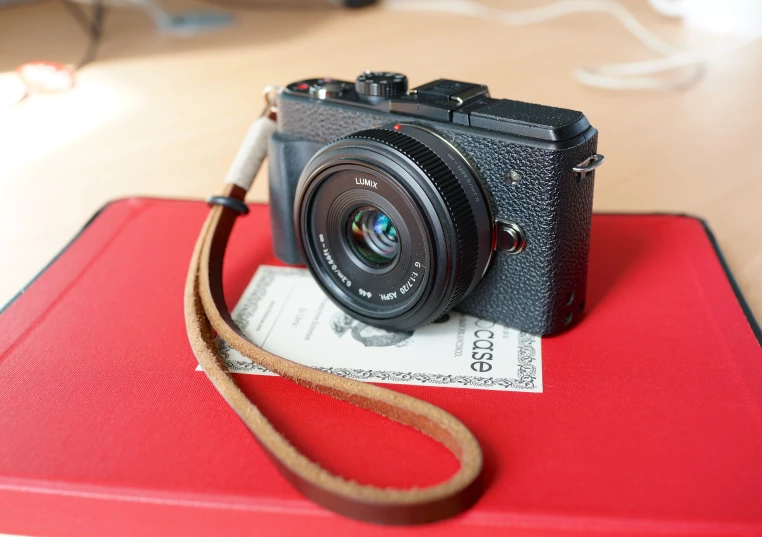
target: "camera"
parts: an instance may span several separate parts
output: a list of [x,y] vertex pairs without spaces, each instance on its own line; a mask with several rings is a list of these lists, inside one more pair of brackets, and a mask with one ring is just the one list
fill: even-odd
[[581,112],[491,97],[486,85],[441,79],[408,90],[408,79],[400,73],[365,71],[353,82],[324,78],[301,80],[284,87],[277,97],[277,130],[270,140],[270,202],[274,252],[284,263],[306,264],[319,285],[342,310],[365,323],[390,330],[413,330],[441,318],[451,309],[540,335],[555,334],[578,322],[584,309],[595,168],[604,160],[597,152],[597,132]]

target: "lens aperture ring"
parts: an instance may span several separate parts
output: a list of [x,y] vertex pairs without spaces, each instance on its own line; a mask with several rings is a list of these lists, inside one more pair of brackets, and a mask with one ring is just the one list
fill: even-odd
[[457,255],[457,267],[454,280],[455,284],[450,300],[442,313],[447,311],[463,298],[470,287],[475,276],[478,260],[477,226],[469,200],[463,187],[449,167],[437,154],[421,142],[410,136],[396,131],[381,128],[361,131],[340,139],[345,140],[359,139],[379,142],[401,153],[416,164],[427,176],[438,192],[443,201],[450,216],[455,232],[455,239]]

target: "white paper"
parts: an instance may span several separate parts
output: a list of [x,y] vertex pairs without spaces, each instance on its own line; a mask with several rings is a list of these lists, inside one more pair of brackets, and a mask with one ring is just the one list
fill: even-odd
[[[450,312],[448,321],[434,323],[413,332],[390,332],[366,325],[345,314],[328,299],[306,269],[260,266],[232,313],[233,319],[252,342],[268,351],[299,363],[346,377],[371,382],[512,391],[542,392],[541,338],[457,312]],[[230,372],[267,375],[272,374],[239,353],[220,340],[218,346]]]

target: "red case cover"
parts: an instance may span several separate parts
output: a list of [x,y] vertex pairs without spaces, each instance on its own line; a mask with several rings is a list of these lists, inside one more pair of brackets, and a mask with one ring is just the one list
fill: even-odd
[[[185,332],[182,299],[189,256],[208,208],[200,202],[129,198],[108,205],[37,279],[0,314],[0,532],[50,536],[231,535],[589,535],[762,534],[762,357],[758,329],[729,276],[709,232],[700,220],[678,215],[594,215],[586,319],[567,333],[543,340],[543,394],[395,385],[389,387],[432,402],[461,418],[480,440],[485,456],[486,493],[472,510],[452,520],[428,526],[397,528],[370,525],[338,517],[303,498],[282,479],[249,433],[196,366]],[[330,470],[378,485],[414,486],[438,482],[456,469],[454,458],[430,439],[371,413],[319,395],[277,377],[237,375],[241,386],[293,443]],[[225,267],[226,296],[233,306],[259,264],[279,264],[272,254],[267,206],[258,205],[236,225]]]

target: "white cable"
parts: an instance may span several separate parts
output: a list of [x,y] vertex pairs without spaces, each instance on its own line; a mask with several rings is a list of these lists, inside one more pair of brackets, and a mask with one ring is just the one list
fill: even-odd
[[[471,0],[386,0],[384,4],[389,10],[415,12],[441,12],[469,16],[502,23],[511,26],[520,26],[540,23],[571,14],[588,13],[604,13],[613,16],[635,37],[647,48],[665,57],[656,59],[637,62],[578,67],[572,72],[575,79],[584,85],[601,88],[622,90],[635,89],[680,89],[688,87],[700,78],[707,60],[730,53],[754,40],[748,38],[714,50],[695,52],[685,51],[663,40],[644,26],[629,10],[619,3],[611,0],[562,0],[536,8],[513,11],[490,7]],[[688,69],[680,78],[670,80],[647,75],[670,72],[678,69]]]

